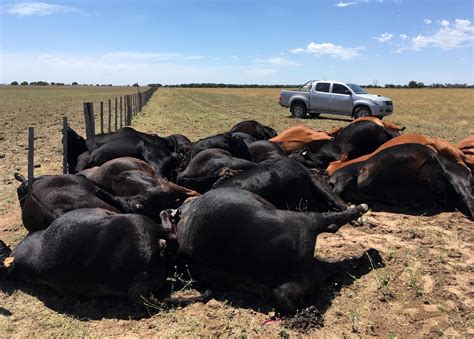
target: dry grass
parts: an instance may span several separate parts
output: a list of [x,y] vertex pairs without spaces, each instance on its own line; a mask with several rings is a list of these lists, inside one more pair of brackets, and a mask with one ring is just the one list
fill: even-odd
[[[380,249],[387,267],[367,274],[341,290],[332,286],[321,289],[318,299],[331,299],[324,314],[325,327],[304,334],[312,336],[336,336],[431,337],[444,335],[473,336],[472,270],[474,266],[472,222],[457,212],[445,213],[432,217],[369,212],[365,226],[358,228],[345,226],[336,234],[324,234],[318,240],[317,253],[325,258],[357,253],[369,247]],[[47,289],[4,281],[0,281],[0,337],[51,336],[123,336],[128,335],[159,336],[222,335],[243,336],[293,336],[299,334],[284,327],[281,321],[266,323],[269,317],[266,312],[242,306],[247,296],[234,292],[222,295],[219,299],[162,312],[140,319],[128,319],[129,310],[122,300],[87,300],[59,295]],[[11,182],[13,171],[26,171],[26,129],[33,121],[37,131],[37,158],[41,166],[36,173],[59,173],[61,165],[60,123],[63,113],[67,112],[73,127],[82,132],[82,101],[92,99],[97,102],[112,96],[130,93],[130,88],[22,88],[0,87],[1,115],[6,118],[0,124],[0,154],[6,154],[0,161],[0,239],[14,245],[25,235],[15,194],[16,184]],[[288,111],[278,107],[278,89],[159,89],[133,125],[142,130],[167,135],[179,132],[195,139],[226,130],[243,119],[256,119],[279,130],[300,123],[316,129],[326,129],[347,124],[345,119],[307,119],[299,121],[290,118]],[[411,132],[420,132],[454,141],[474,132],[474,90],[395,90],[375,90],[394,99],[396,113],[387,119],[404,126]]]
[[[227,130],[236,123],[245,119],[255,119],[280,131],[284,129],[299,123],[318,130],[325,130],[347,124],[348,118],[326,115],[319,119],[294,120],[287,109],[281,108],[277,103],[280,89],[172,89],[164,88],[149,102],[142,116],[135,124],[138,128],[163,134],[181,133],[193,138],[198,138]],[[406,127],[409,132],[423,133],[433,136],[443,138],[453,143],[470,134],[474,134],[474,89],[373,89],[371,92],[387,96],[393,99],[395,107],[395,114],[384,119]]]

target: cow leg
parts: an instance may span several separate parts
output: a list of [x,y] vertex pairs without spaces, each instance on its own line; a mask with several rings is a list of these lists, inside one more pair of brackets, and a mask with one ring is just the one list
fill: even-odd
[[97,197],[116,209],[121,212],[130,213],[135,211],[133,210],[135,210],[133,206],[128,206],[130,205],[125,202],[125,199],[120,199],[120,197],[115,197],[106,191],[96,186],[96,188],[95,193]]
[[365,203],[341,212],[315,213],[305,213],[311,219],[312,223],[310,224],[315,232],[318,234],[324,232],[335,233],[339,228],[345,224],[357,219],[361,216],[368,211],[368,207]]
[[6,270],[11,263],[12,263],[12,259],[11,259],[8,261],[6,261],[7,257],[8,259],[12,251],[1,239],[0,242],[0,278],[2,274],[2,271]]
[[347,210],[347,206],[341,198],[335,193],[333,191],[330,185],[323,179],[319,175],[315,174],[311,174],[311,179],[316,196],[322,196],[330,205],[334,206],[337,210],[342,211]]
[[316,279],[320,282],[326,280],[335,275],[342,274],[348,274],[359,277],[374,269],[383,267],[383,261],[377,249],[370,249],[357,256],[351,256],[334,259],[315,259],[314,269],[312,273],[314,277],[313,281],[316,281]]
[[282,313],[286,314],[293,313],[303,304],[303,300],[306,293],[312,288],[312,284],[308,278],[304,277],[304,278],[287,282],[279,286],[273,290],[273,298],[276,302],[278,306],[278,310]]

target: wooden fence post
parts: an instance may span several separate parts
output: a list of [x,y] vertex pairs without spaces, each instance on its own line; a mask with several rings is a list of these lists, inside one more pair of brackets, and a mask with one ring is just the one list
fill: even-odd
[[28,131],[28,179],[27,177],[28,183],[28,190],[30,190],[32,186],[32,184],[34,177],[34,128],[29,126]]
[[63,136],[62,141],[63,145],[63,174],[67,174],[68,172],[68,164],[67,160],[68,152],[68,137],[67,130],[68,126],[67,117],[63,117],[63,131],[62,129]]
[[128,95],[127,98],[127,125],[130,126],[131,126],[132,118],[132,100],[130,95]]
[[88,102],[84,103],[84,112],[86,132],[86,139],[92,138],[95,134],[94,121],[93,104],[91,102]]
[[108,102],[108,132],[111,133],[111,99],[109,99]]
[[123,99],[124,98],[120,97],[120,128],[124,127],[123,126],[123,112],[122,114],[123,110]]
[[115,98],[115,106],[114,104],[115,108],[114,110],[115,112],[115,131],[117,131],[118,127],[118,104],[117,106],[118,102],[118,98]]
[[103,107],[104,109],[103,101],[101,101],[100,104],[100,122],[101,134],[105,133],[104,132],[104,127],[103,129],[104,125],[103,114],[104,112]]

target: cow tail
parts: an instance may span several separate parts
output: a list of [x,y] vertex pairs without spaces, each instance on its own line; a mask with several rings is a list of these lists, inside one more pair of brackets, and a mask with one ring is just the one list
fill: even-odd
[[12,251],[1,239],[0,241],[0,279],[4,274],[4,273],[9,266],[14,262],[10,256],[10,255]]

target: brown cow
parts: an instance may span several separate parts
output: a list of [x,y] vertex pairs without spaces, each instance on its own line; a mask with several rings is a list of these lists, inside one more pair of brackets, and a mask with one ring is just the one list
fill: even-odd
[[465,167],[467,167],[465,163],[465,155],[458,149],[454,147],[448,142],[442,139],[429,137],[425,135],[410,133],[403,134],[388,141],[371,153],[346,162],[336,161],[332,162],[327,168],[327,171],[330,176],[337,170],[353,163],[357,163],[368,159],[382,150],[396,145],[412,143],[426,145],[448,160],[455,162]]
[[458,143],[457,148],[461,150],[464,153],[465,159],[464,158],[466,165],[472,170],[470,171],[474,173],[474,134],[463,139]]
[[285,130],[273,138],[269,139],[269,141],[280,144],[283,150],[288,154],[294,151],[299,150],[305,148],[313,152],[317,151],[327,142],[333,138],[327,133],[323,131],[315,131],[309,128],[302,126],[296,126]]

